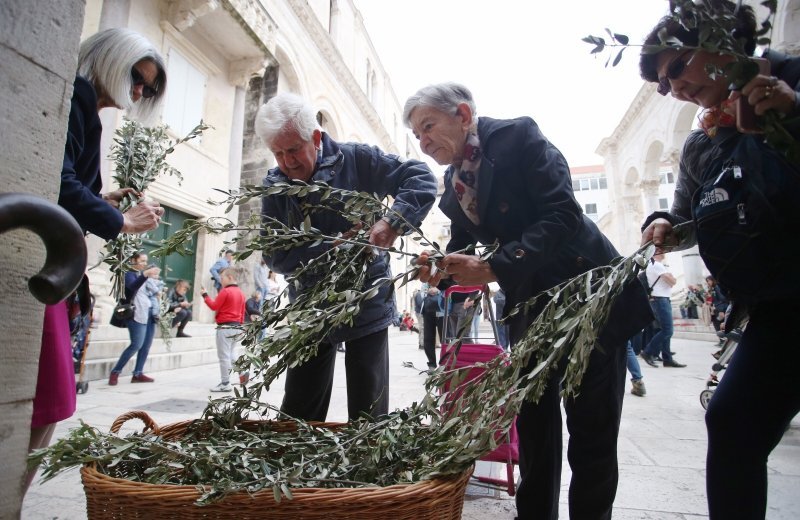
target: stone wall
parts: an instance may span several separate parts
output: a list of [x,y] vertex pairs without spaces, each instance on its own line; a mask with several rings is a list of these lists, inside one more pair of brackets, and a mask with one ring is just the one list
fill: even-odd
[[[3,191],[32,193],[53,201],[57,198],[69,108],[85,5],[81,2],[30,2],[26,0],[4,0],[0,5],[0,137],[0,175]],[[35,391],[42,327],[43,305],[36,301],[27,290],[27,279],[38,271],[44,260],[44,250],[40,240],[29,232],[13,231],[0,236],[0,259],[3,275],[0,279],[0,291],[6,304],[0,307],[0,334],[3,338],[3,362],[0,367],[0,456],[5,468],[0,474],[0,518],[18,518],[22,501],[21,483],[25,470],[33,397]]]

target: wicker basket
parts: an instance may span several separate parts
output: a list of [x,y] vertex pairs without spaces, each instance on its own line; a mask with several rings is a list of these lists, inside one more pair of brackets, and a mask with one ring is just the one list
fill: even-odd
[[[472,469],[456,477],[436,479],[417,483],[371,488],[305,488],[292,490],[293,499],[276,502],[270,488],[251,494],[243,492],[229,495],[222,500],[203,506],[194,505],[201,494],[195,486],[157,485],[110,477],[98,471],[93,463],[80,469],[87,500],[88,519],[213,519],[280,519],[290,520],[313,519],[403,520],[440,519],[460,519],[465,491]],[[117,417],[110,430],[116,433],[124,422],[135,418],[145,422],[145,429],[169,439],[179,438],[193,421],[178,422],[159,428],[145,411],[132,411]],[[271,422],[275,429],[286,430],[293,427],[293,423]],[[338,427],[340,423],[323,423],[324,427]]]

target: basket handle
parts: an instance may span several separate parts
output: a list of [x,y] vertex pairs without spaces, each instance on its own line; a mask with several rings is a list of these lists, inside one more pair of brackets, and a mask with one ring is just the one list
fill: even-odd
[[134,410],[123,414],[117,417],[111,426],[110,431],[115,434],[118,433],[123,424],[129,420],[134,419],[138,419],[142,421],[145,426],[141,433],[149,431],[156,435],[161,434],[158,426],[152,418],[144,411],[138,410]]

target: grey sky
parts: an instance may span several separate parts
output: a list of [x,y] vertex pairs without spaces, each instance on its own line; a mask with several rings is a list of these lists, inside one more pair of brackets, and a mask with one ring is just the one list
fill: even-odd
[[638,51],[633,48],[626,50],[619,66],[604,68],[607,54],[596,57],[590,55],[591,46],[580,39],[589,34],[605,36],[605,28],[628,35],[633,43],[639,43],[649,30],[668,9],[667,0],[557,0],[546,2],[539,0],[406,0],[395,2],[380,0],[355,0],[374,45],[389,75],[401,106],[407,97],[426,84],[449,80],[461,82],[471,89],[476,100],[479,115],[501,118],[529,115],[535,119],[544,133],[565,155],[572,166],[602,163],[594,151],[601,140],[613,131],[643,83],[638,74]]

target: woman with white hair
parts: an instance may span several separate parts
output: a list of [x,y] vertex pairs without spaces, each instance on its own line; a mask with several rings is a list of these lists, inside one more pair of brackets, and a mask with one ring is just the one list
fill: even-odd
[[[507,295],[506,313],[535,295],[594,268],[608,264],[619,254],[582,210],[574,196],[568,163],[556,147],[547,140],[533,120],[527,117],[506,120],[478,117],[470,90],[453,82],[424,87],[406,101],[403,119],[419,140],[422,151],[441,165],[448,165],[439,207],[451,221],[451,238],[447,246],[448,255],[437,264],[458,284],[471,286],[497,282]],[[637,281],[621,293],[601,331],[582,382],[580,394],[564,399],[569,439],[568,457],[572,471],[569,498],[570,518],[610,519],[618,480],[617,443],[624,387],[627,340],[652,319],[642,285]],[[538,403],[524,402],[517,420],[520,443],[520,483],[516,498],[519,519],[557,519],[561,484],[562,426],[559,383],[565,368],[563,361],[550,377],[546,389]],[[543,305],[537,305],[509,318],[511,343],[519,342]],[[477,242],[500,245],[491,258],[456,253]],[[420,254],[420,279],[436,286],[442,274],[431,277],[426,254]]]
[[[120,200],[133,189],[116,190],[101,196],[102,181],[100,171],[102,125],[98,113],[104,108],[125,109],[130,117],[148,121],[157,114],[166,89],[166,73],[163,59],[157,50],[146,38],[129,29],[115,28],[102,31],[88,38],[80,45],[77,75],[75,79],[64,154],[58,203],[72,215],[84,230],[107,240],[113,239],[121,233],[140,233],[156,228],[164,211],[158,203],[144,200],[123,214],[118,209]],[[71,417],[76,407],[75,383],[67,305],[63,302],[46,306],[36,392],[34,399],[29,450],[48,446],[58,421]],[[25,485],[26,490],[35,475],[35,470],[30,470]]]

